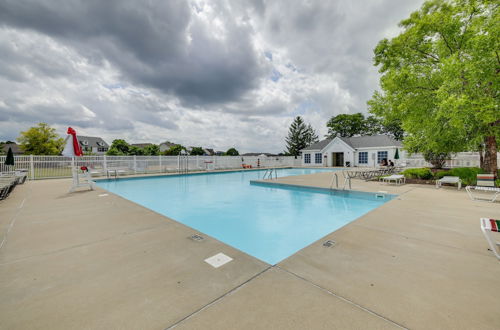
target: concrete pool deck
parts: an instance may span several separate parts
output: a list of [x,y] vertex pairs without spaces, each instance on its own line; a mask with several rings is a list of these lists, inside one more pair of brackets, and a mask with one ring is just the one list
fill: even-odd
[[[447,187],[437,190],[433,186],[410,185],[397,186],[353,180],[353,190],[395,192],[398,197],[298,252],[275,266],[269,265],[214,239],[134,203],[100,189],[69,194],[70,179],[31,181],[17,188],[9,198],[0,203],[0,284],[0,329],[7,329],[163,329],[172,327],[183,329],[380,329],[398,328],[425,329],[499,329],[500,323],[497,310],[500,303],[500,264],[493,255],[479,229],[479,217],[500,218],[500,203],[472,202],[463,190]],[[273,180],[278,183],[329,187],[331,174],[319,173]],[[234,260],[218,268],[211,267],[203,260],[220,252],[227,254]],[[199,233],[206,238],[199,242],[188,237]],[[322,246],[327,239],[336,242],[331,248]]]

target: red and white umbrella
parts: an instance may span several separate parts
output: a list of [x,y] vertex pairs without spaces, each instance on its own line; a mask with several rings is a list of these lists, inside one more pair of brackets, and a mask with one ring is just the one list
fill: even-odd
[[66,139],[66,144],[62,153],[63,156],[72,157],[79,156],[83,156],[83,153],[78,141],[76,134],[76,132],[73,128],[69,127],[67,131],[68,136],[69,135]]

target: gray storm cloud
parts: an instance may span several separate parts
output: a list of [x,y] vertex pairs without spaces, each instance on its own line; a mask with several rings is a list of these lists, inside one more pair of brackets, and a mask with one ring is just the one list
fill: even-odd
[[[397,32],[397,22],[419,7],[423,1],[376,0],[372,1],[307,1],[98,1],[54,0],[40,1],[0,0],[0,139],[14,139],[19,132],[40,121],[45,121],[61,130],[68,125],[76,126],[86,134],[100,135],[108,139],[127,138],[132,142],[173,140],[190,145],[201,145],[223,149],[234,145],[246,151],[283,151],[283,138],[294,115],[302,115],[324,135],[327,118],[339,113],[366,111],[366,101],[377,87],[377,71],[372,65],[372,50],[379,40]],[[255,138],[259,133],[266,138]]]

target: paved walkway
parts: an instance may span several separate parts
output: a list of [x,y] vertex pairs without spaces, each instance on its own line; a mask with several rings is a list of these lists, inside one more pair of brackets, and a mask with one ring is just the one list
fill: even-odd
[[[31,182],[17,188],[7,200],[0,202],[0,329],[163,329],[171,327],[182,329],[366,329],[410,328],[415,329],[499,329],[500,323],[497,310],[500,303],[500,264],[491,253],[479,229],[479,217],[500,217],[500,203],[470,202],[465,192],[450,188],[437,190],[430,186],[390,186],[353,180],[353,189],[368,191],[386,190],[400,196],[302,250],[275,266],[271,266],[207,236],[201,241],[189,239],[197,231],[101,189],[67,194],[71,181],[64,179]],[[279,179],[281,183],[328,187],[331,176],[320,174]],[[202,260],[219,252],[229,255],[234,261],[215,269]],[[335,240],[334,247],[323,247],[324,240]]]

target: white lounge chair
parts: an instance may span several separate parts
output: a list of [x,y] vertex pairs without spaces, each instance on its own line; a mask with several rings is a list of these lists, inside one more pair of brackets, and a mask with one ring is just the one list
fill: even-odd
[[[466,186],[466,190],[469,196],[473,200],[484,200],[494,202],[500,194],[500,188],[496,187],[495,186],[494,174],[477,174],[477,182],[476,186]],[[489,192],[493,194],[488,196],[492,198],[480,198],[472,193],[472,191]]]
[[452,184],[458,184],[458,190],[462,189],[461,188],[462,182],[460,178],[456,176],[444,176],[444,177],[438,180],[436,180],[436,188],[440,188],[441,187],[443,183]]
[[384,177],[381,178],[382,182],[384,182],[389,183],[394,181],[397,184],[402,184],[406,182],[406,179],[404,175],[392,175]]
[[500,231],[500,220],[484,218],[481,218],[480,221],[481,225],[481,229],[491,249],[496,257],[500,260],[500,241],[493,238],[493,235],[496,235],[496,238],[499,239]]

